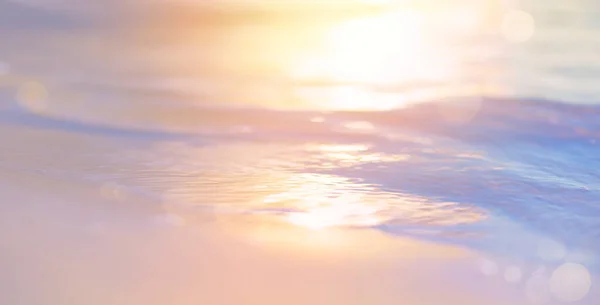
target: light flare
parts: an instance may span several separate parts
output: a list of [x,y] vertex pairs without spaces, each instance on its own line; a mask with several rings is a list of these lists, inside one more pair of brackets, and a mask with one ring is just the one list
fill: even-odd
[[556,299],[565,302],[576,302],[581,300],[587,296],[592,285],[592,278],[588,269],[584,265],[573,263],[565,263],[557,268],[552,274],[549,283],[551,293]]
[[361,202],[360,198],[353,199],[346,196],[342,196],[332,201],[331,205],[321,206],[302,213],[293,213],[287,216],[287,221],[292,224],[314,230],[320,230],[337,226],[352,225],[367,226],[376,225],[382,221],[376,215],[378,210],[376,207],[368,206]]
[[448,60],[442,60],[433,54],[435,48],[427,45],[425,27],[426,13],[421,11],[405,9],[390,11],[373,16],[357,18],[334,25],[325,36],[323,45],[311,54],[299,60],[291,70],[292,77],[299,81],[315,81],[333,85],[327,88],[329,93],[324,103],[327,108],[347,110],[387,110],[401,107],[407,103],[407,99],[397,94],[391,95],[374,90],[371,86],[386,86],[409,83],[415,81],[434,81],[445,79],[454,74],[455,66]]
[[[301,78],[308,78],[324,79],[335,82],[356,83],[385,83],[396,82],[412,78],[415,72],[422,70],[424,58],[420,57],[424,48],[421,30],[424,16],[420,12],[407,10],[390,12],[375,16],[354,19],[334,26],[326,36],[324,49],[316,55],[303,60],[293,71],[295,76]],[[395,68],[391,69],[389,64],[394,64]]]

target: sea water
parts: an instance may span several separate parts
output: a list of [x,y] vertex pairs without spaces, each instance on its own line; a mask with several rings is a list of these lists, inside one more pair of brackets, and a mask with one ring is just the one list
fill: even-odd
[[[600,25],[594,17],[600,8],[594,1],[530,1],[486,7],[468,3],[435,9],[435,5],[400,10],[398,23],[381,23],[380,13],[308,22],[305,15],[272,20],[189,21],[154,13],[125,15],[112,18],[5,2],[2,12],[0,58],[1,125],[4,130],[1,168],[94,185],[102,196],[120,199],[132,194],[161,203],[170,223],[210,222],[219,217],[265,218],[312,230],[339,228],[379,231],[391,236],[415,238],[454,245],[522,262],[558,265],[568,261],[596,272],[600,238],[599,136],[600,88],[595,82],[600,75]],[[10,20],[9,8],[36,21]],[[360,33],[365,28],[385,32],[382,39],[371,39],[377,32]],[[520,278],[519,270],[506,273],[507,279]],[[366,49],[357,37],[377,47]],[[338,40],[325,52],[320,46]],[[367,64],[355,61],[367,55]],[[393,52],[380,52],[387,45]],[[399,26],[387,33],[388,26]]]

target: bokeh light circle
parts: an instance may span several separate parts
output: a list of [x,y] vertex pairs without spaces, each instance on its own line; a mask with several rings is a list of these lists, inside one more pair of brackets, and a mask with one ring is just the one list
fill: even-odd
[[575,302],[581,300],[588,294],[592,284],[591,276],[587,268],[581,264],[573,263],[565,263],[554,270],[550,279],[550,290],[553,296],[558,300],[565,302]]
[[36,113],[43,112],[47,109],[47,104],[48,94],[47,90],[45,86],[39,82],[35,81],[28,81],[21,84],[18,89],[17,96],[17,100],[20,105],[24,108],[28,110]]
[[519,10],[513,10],[506,14],[503,19],[501,26],[501,30],[502,34],[507,41],[514,43],[520,43],[525,42],[531,39],[535,32],[535,21],[532,15],[526,12]]

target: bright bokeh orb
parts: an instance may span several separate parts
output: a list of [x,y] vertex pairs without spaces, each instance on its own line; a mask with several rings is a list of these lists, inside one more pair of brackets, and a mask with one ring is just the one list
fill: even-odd
[[484,275],[489,276],[493,276],[497,274],[498,274],[499,270],[498,264],[493,261],[486,259],[485,259],[480,262],[480,270]]
[[16,98],[19,104],[24,108],[30,111],[35,112],[42,112],[47,109],[47,105],[48,93],[46,87],[42,84],[38,82],[34,81],[29,81],[23,83],[19,86]]
[[518,10],[513,10],[515,11],[511,11],[504,16],[503,21],[501,27],[501,31],[506,40],[513,43],[520,43],[525,42],[532,38],[535,32],[535,21],[532,15],[526,12]]
[[549,239],[544,239],[539,242],[538,247],[538,256],[545,261],[549,262],[553,262],[562,260],[567,254],[567,250],[565,246],[561,243],[557,241]]
[[573,263],[566,263],[556,268],[550,279],[550,290],[552,294],[557,300],[565,302],[575,302],[581,300],[589,293],[592,283],[591,275],[584,265]]

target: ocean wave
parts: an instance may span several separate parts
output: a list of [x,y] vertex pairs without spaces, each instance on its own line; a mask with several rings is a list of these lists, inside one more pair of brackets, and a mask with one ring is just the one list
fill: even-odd
[[238,131],[244,133],[255,131],[314,134],[340,131],[331,124],[347,124],[353,122],[365,122],[384,128],[407,128],[417,131],[447,136],[468,141],[491,141],[498,142],[505,140],[544,142],[556,140],[567,141],[585,140],[593,145],[600,135],[600,123],[595,118],[600,112],[600,106],[564,103],[553,101],[530,99],[503,99],[479,97],[475,96],[415,103],[399,109],[386,111],[294,111],[274,110],[262,107],[242,107],[157,103],[126,103],[122,105],[100,106],[89,103],[83,112],[70,113],[63,107],[49,108],[37,113],[16,108],[6,109],[0,113],[2,121],[49,128],[67,129],[74,132],[104,132],[118,136],[138,133],[175,134],[185,135],[217,133]]
[[[111,182],[157,196],[181,210],[191,213],[198,207],[217,207],[228,213],[255,214],[271,214],[305,225],[318,225],[310,217],[324,217],[322,225],[374,228],[390,234],[408,235],[447,241],[488,250],[534,253],[532,240],[548,237],[557,240],[570,249],[582,249],[596,252],[600,234],[598,197],[600,176],[594,169],[600,165],[597,143],[600,124],[596,120],[600,107],[535,100],[511,100],[472,97],[457,100],[423,103],[392,111],[366,112],[298,112],[261,109],[177,108],[165,112],[165,105],[153,110],[151,105],[139,111],[157,118],[172,116],[158,125],[95,124],[54,116],[38,115],[15,109],[0,113],[0,123],[46,131],[57,130],[84,137],[125,138],[139,139],[134,146],[118,144],[112,153],[99,154],[96,163],[105,167],[70,168],[63,164],[44,163],[46,173],[85,177]],[[131,122],[136,122],[138,113],[129,111]]]

